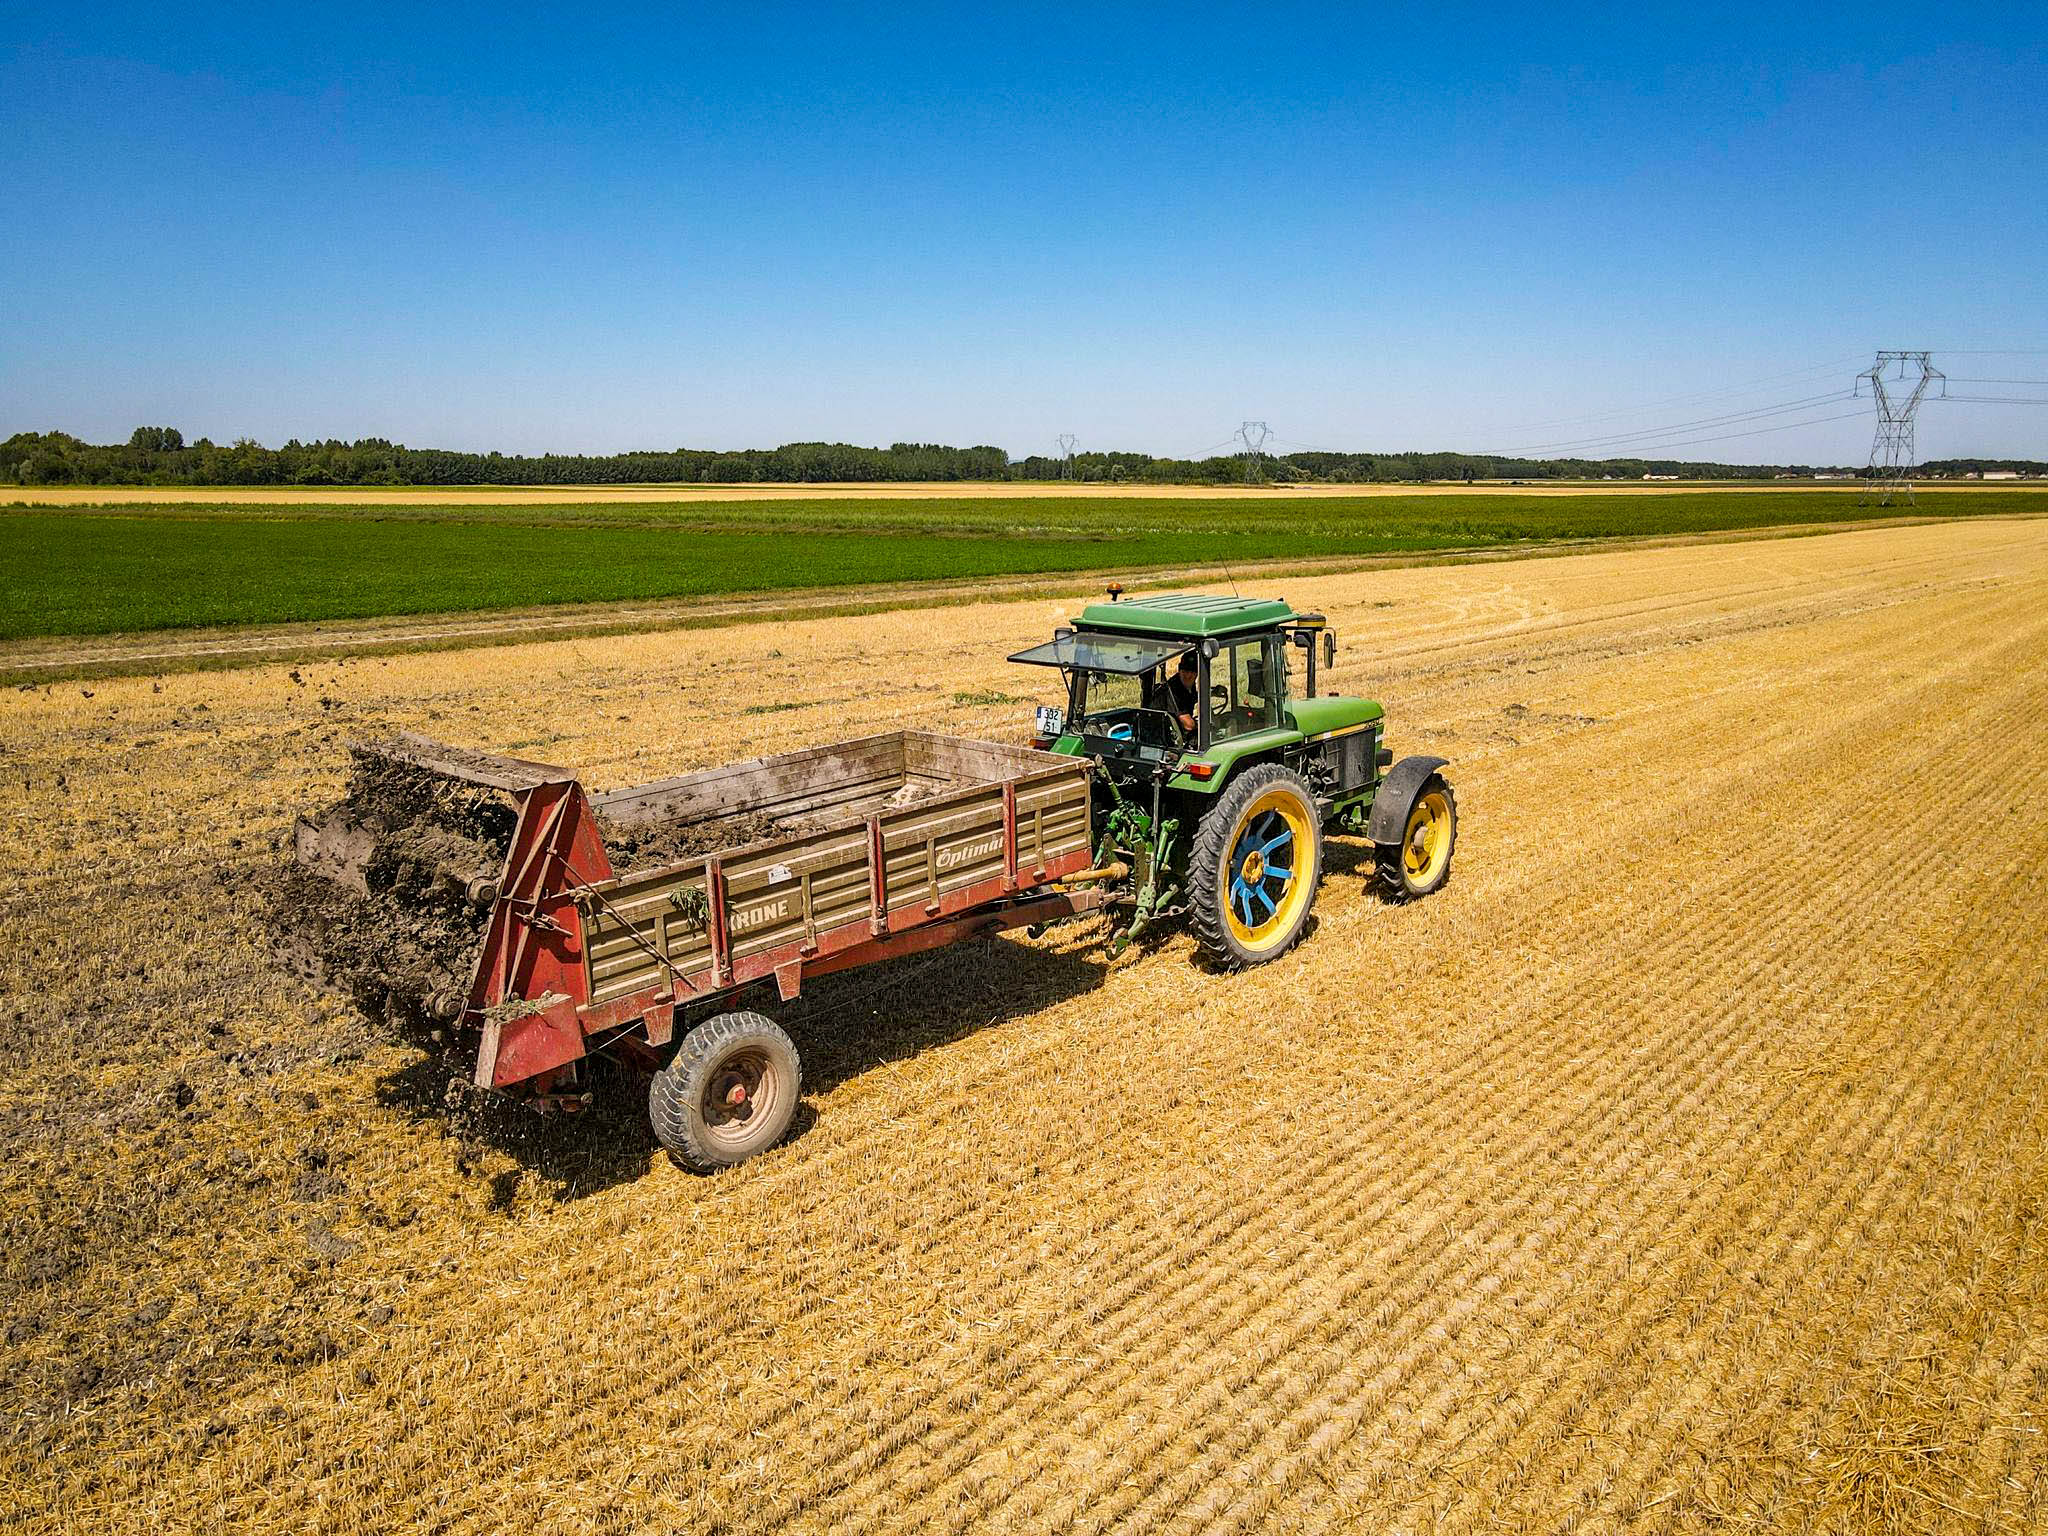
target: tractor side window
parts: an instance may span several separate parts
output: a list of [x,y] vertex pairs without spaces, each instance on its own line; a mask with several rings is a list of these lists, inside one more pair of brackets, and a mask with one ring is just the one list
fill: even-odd
[[[1280,697],[1284,691],[1284,672],[1274,666],[1264,639],[1240,642],[1228,648],[1212,665],[1212,674],[1220,685],[1227,676],[1229,685],[1212,690],[1212,736],[1218,738],[1241,735],[1273,728],[1279,724]],[[1227,671],[1221,664],[1228,658]]]
[[1243,643],[1235,648],[1236,666],[1242,670],[1237,685],[1239,710],[1246,731],[1271,729],[1279,724],[1279,702],[1285,676],[1273,666],[1269,647],[1264,640]]

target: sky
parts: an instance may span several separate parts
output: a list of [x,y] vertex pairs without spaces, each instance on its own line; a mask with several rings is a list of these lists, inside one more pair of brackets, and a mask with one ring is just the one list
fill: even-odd
[[[1274,448],[1657,451],[1739,462],[1863,462],[1871,439],[1870,404],[1846,396],[1877,348],[1929,348],[1955,378],[2048,381],[2048,6],[1861,6],[919,7],[10,7],[0,43],[0,176],[12,195],[0,245],[0,432],[59,429],[104,442],[149,422],[220,440],[382,436],[417,446],[526,452],[919,440],[1044,452],[1069,431],[1083,446],[1188,456],[1223,447],[1247,418],[1270,424]],[[1935,403],[1919,416],[1919,453],[2048,457],[2048,406]],[[2048,384],[1953,387],[1952,392],[2048,399]]]

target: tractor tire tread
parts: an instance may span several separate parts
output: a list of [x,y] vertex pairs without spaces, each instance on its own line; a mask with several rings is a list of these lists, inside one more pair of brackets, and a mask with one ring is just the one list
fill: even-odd
[[1190,928],[1202,953],[1226,970],[1237,970],[1278,958],[1298,943],[1313,909],[1313,892],[1300,924],[1284,944],[1254,960],[1243,955],[1231,940],[1218,887],[1225,848],[1243,804],[1265,786],[1286,782],[1297,789],[1308,806],[1315,844],[1315,877],[1319,882],[1323,863],[1322,828],[1312,793],[1300,776],[1282,764],[1266,762],[1241,772],[1200,820],[1187,857]]
[[1455,863],[1455,842],[1458,816],[1456,795],[1447,779],[1440,773],[1432,773],[1416,788],[1417,801],[1434,788],[1442,791],[1450,805],[1453,849],[1438,880],[1426,890],[1412,890],[1408,884],[1403,861],[1403,844],[1374,844],[1376,870],[1384,897],[1388,902],[1398,905],[1421,899],[1442,889],[1450,881]]

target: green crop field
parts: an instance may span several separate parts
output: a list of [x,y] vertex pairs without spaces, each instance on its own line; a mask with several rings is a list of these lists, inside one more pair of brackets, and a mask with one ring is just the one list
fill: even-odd
[[[1259,494],[1240,499],[818,500],[748,503],[566,503],[552,506],[264,507],[228,504],[13,510],[0,515],[12,578],[0,590],[0,639],[497,609],[545,604],[668,598],[918,580],[944,581],[1102,569],[1471,549],[1538,541],[1707,532],[1887,516],[1839,491],[1658,495],[1360,497],[1311,499]],[[2024,491],[1922,492],[1917,506],[1893,514],[1959,516],[2048,510],[2048,496]]]

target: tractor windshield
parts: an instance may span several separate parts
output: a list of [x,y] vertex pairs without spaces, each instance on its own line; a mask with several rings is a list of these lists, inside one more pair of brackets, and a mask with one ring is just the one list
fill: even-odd
[[1071,698],[1077,730],[1092,745],[1108,744],[1113,749],[1121,747],[1180,748],[1187,739],[1166,703],[1163,683],[1156,671],[1141,675],[1101,671],[1085,671],[1073,676]]
[[1010,656],[1009,661],[1099,672],[1135,675],[1149,672],[1165,661],[1178,656],[1190,642],[1092,632],[1060,634],[1050,641]]
[[1186,738],[1167,704],[1166,677],[1188,645],[1188,641],[1082,632],[1057,636],[1054,640],[1011,656],[1013,662],[1060,667],[1069,685],[1069,728],[1079,732],[1094,750],[1114,754],[1148,747],[1160,751],[1183,748]]

